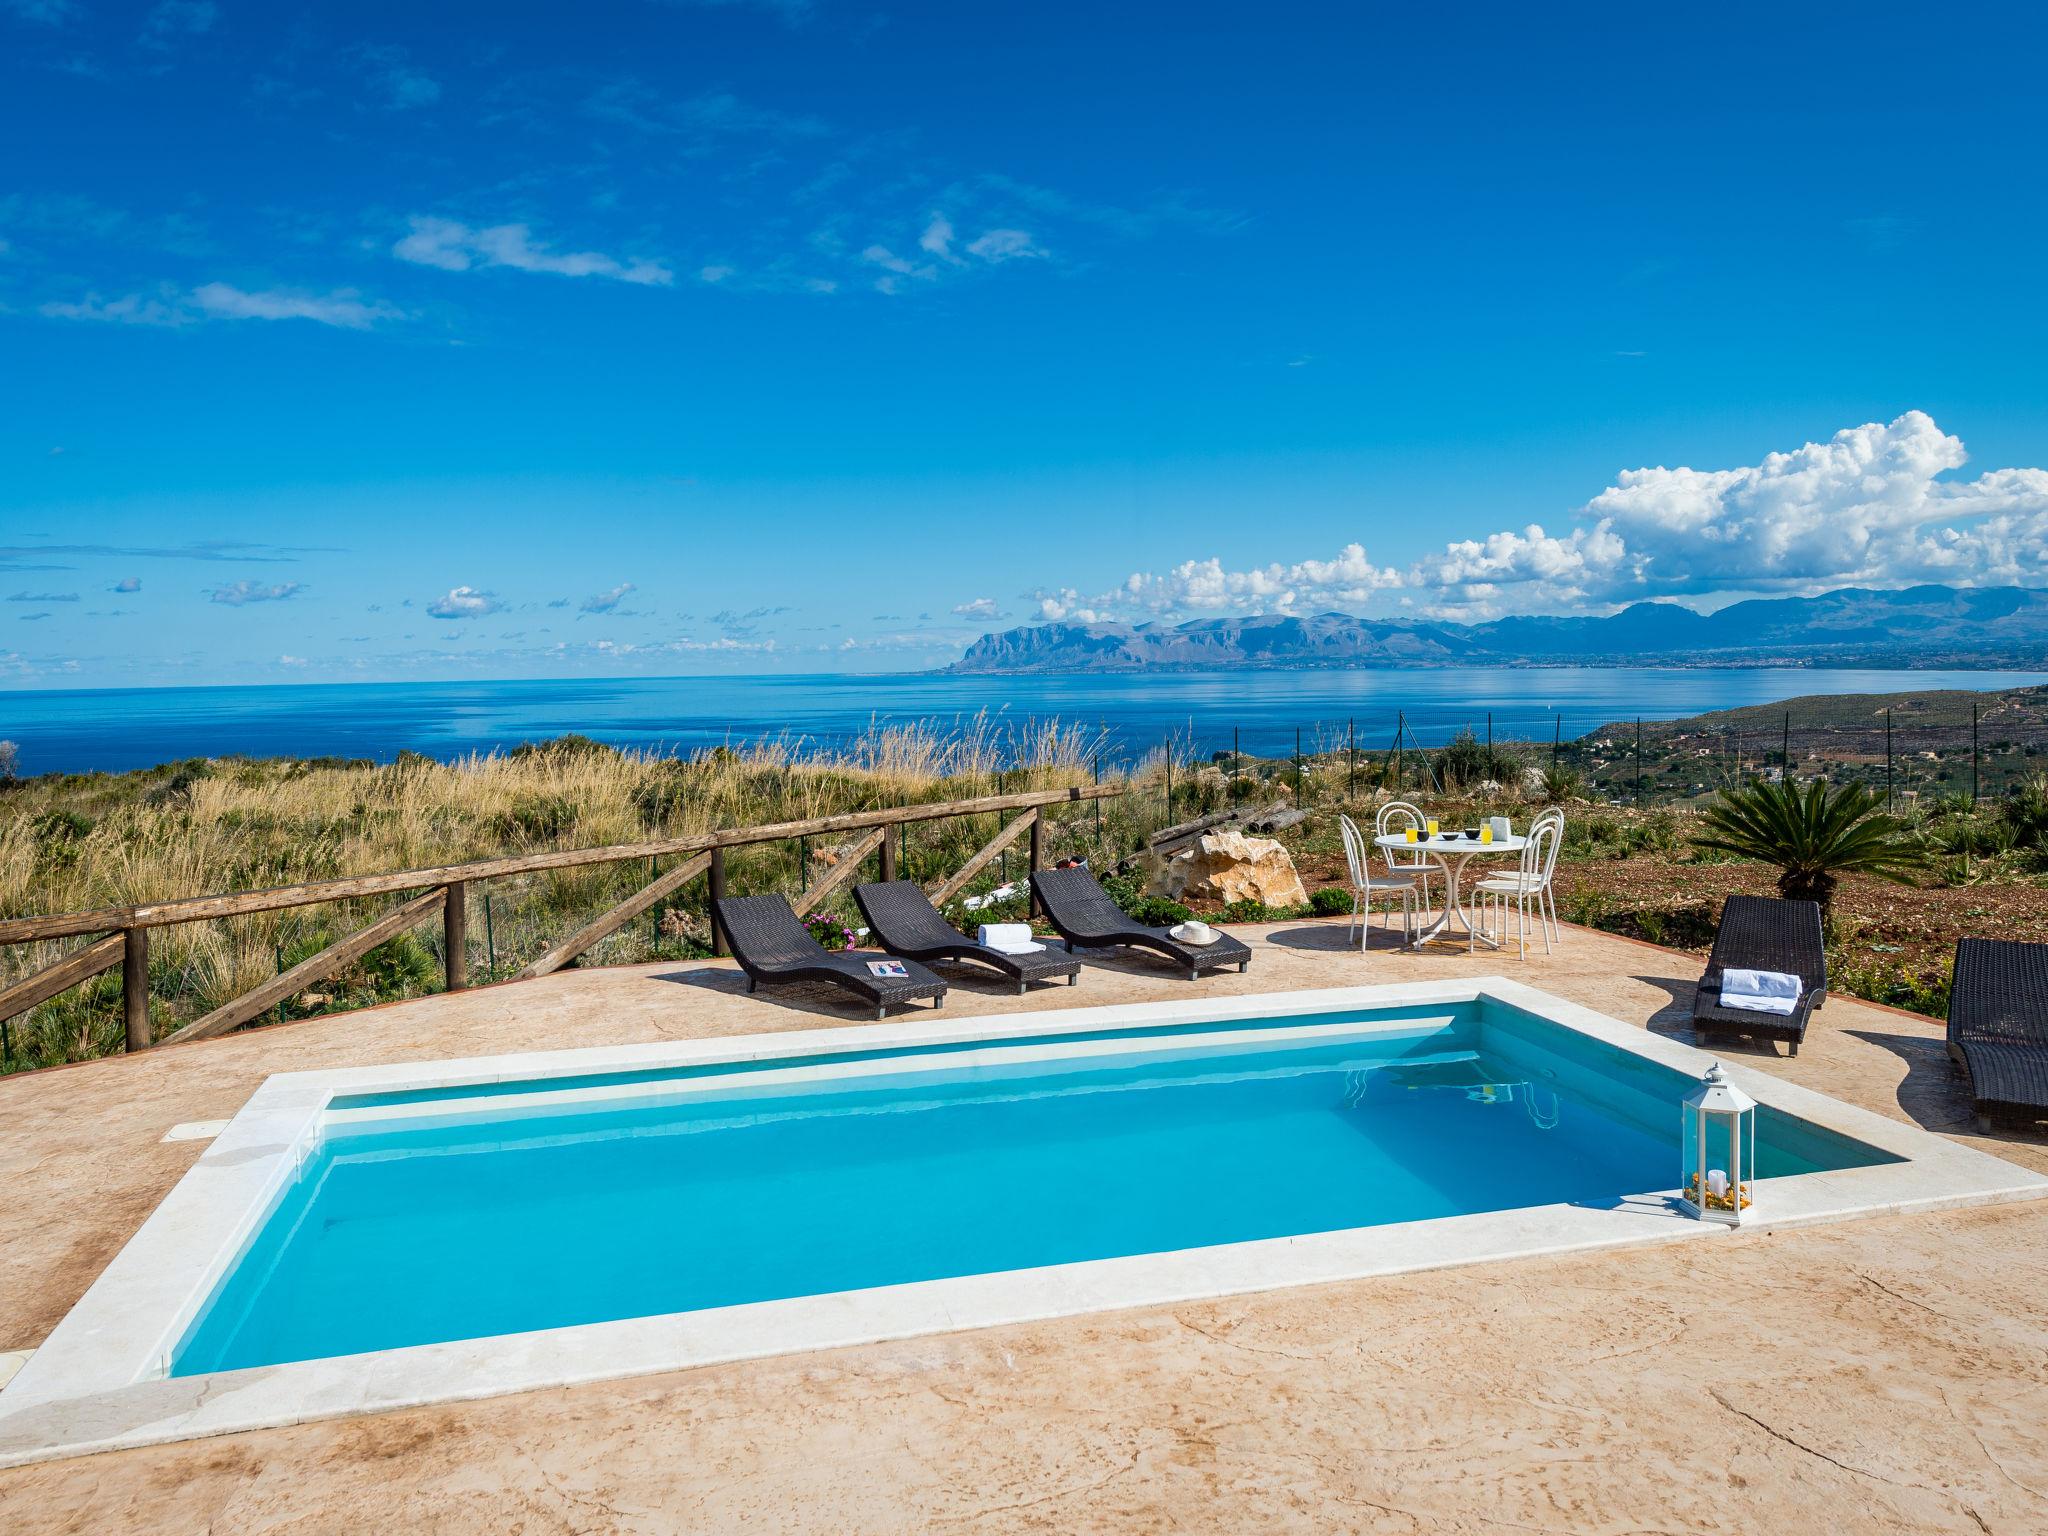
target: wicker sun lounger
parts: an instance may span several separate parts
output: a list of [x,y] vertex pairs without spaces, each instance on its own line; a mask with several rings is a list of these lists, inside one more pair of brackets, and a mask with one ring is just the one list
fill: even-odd
[[813,981],[835,985],[854,993],[874,1008],[879,1020],[887,1007],[929,997],[935,1007],[942,1006],[947,983],[914,960],[902,961],[909,974],[902,978],[878,977],[869,972],[868,962],[884,958],[870,953],[826,951],[807,931],[783,896],[776,894],[715,900],[715,914],[739,963],[749,978],[750,993],[762,982],[779,983]]
[[2048,1117],[2048,945],[1965,937],[1957,945],[1947,1023],[1948,1053],[1967,1074],[1980,1122],[1988,1127],[1994,1119],[2033,1121]]
[[993,949],[956,930],[931,903],[919,885],[897,881],[857,885],[853,894],[876,940],[892,954],[925,962],[948,960],[972,961],[989,967],[1016,984],[1017,993],[1023,994],[1031,983],[1062,979],[1077,983],[1081,964],[1070,955],[1046,949],[1018,954]]
[[1077,867],[1033,871],[1030,878],[1046,914],[1070,952],[1077,948],[1135,947],[1155,951],[1185,967],[1191,980],[1205,971],[1235,964],[1241,972],[1247,969],[1252,952],[1243,942],[1227,934],[1206,945],[1194,945],[1172,938],[1167,930],[1138,924],[1115,904],[1086,867]]
[[[1820,910],[1815,902],[1738,895],[1727,898],[1708,963],[1697,989],[1692,1010],[1695,1036],[1744,1035],[1788,1042],[1792,1056],[1797,1054],[1812,1012],[1826,1001],[1827,979]],[[1782,1015],[1724,1007],[1720,1000],[1723,971],[1732,968],[1781,972],[1799,976],[1803,989],[1792,1014]]]

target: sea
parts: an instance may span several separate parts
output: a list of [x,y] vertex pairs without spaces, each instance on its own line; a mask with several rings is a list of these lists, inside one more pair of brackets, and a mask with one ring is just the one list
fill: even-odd
[[1054,719],[1088,734],[1106,767],[1133,761],[1168,741],[1196,754],[1233,750],[1270,757],[1329,748],[1353,739],[1361,749],[1390,747],[1398,731],[1409,744],[1438,745],[1463,730],[1502,740],[1568,740],[1615,722],[1665,719],[1807,695],[2005,688],[2048,682],[2048,673],[2006,671],[1604,667],[1279,670],[1007,676],[933,674],[670,677],[0,691],[0,738],[17,745],[19,773],[120,771],[199,756],[333,756],[388,761],[404,750],[449,760],[576,732],[621,747],[677,753],[781,738],[800,754],[829,752],[877,726],[924,723],[945,731],[970,728],[979,716],[1002,739]]

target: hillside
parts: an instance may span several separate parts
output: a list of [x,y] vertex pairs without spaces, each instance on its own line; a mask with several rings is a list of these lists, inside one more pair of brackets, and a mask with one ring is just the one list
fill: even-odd
[[1706,614],[1671,603],[1642,603],[1602,617],[1522,616],[1476,625],[1362,618],[1341,614],[1207,618],[1178,623],[1064,623],[1022,627],[980,637],[950,670],[964,674],[1209,668],[1671,663],[1704,665],[1807,664],[2026,666],[2048,664],[2048,591],[2016,588],[1974,589],[1922,586],[1894,591],[1847,589],[1808,598],[1752,599]]

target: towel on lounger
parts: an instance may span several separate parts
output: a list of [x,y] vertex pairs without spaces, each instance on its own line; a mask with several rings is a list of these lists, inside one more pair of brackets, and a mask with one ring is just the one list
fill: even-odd
[[977,942],[984,947],[1006,954],[1020,954],[1042,951],[1045,945],[1034,940],[1033,931],[1028,923],[981,924],[977,931]]
[[1779,972],[1731,968],[1724,970],[1721,986],[1721,1003],[1723,1007],[1787,1016],[1795,1012],[1803,988],[1799,976]]

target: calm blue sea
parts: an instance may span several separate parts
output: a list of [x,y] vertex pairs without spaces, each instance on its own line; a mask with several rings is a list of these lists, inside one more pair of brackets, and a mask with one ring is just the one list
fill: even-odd
[[446,759],[576,731],[617,745],[681,751],[780,736],[825,749],[879,723],[964,722],[983,710],[1000,723],[1056,718],[1107,731],[1109,762],[1138,755],[1171,734],[1203,752],[1230,748],[1235,730],[1245,752],[1278,755],[1292,750],[1298,728],[1306,746],[1339,742],[1354,720],[1360,747],[1390,743],[1401,715],[1424,742],[1441,742],[1467,726],[1483,736],[1490,712],[1496,736],[1548,740],[1559,727],[1567,739],[1615,720],[1668,718],[1810,694],[2000,688],[2048,682],[2048,674],[1997,671],[1617,668],[1384,669],[998,677],[933,675],[692,677],[0,692],[0,738],[18,744],[23,774],[129,769],[194,756],[335,755],[387,760],[406,749]]

